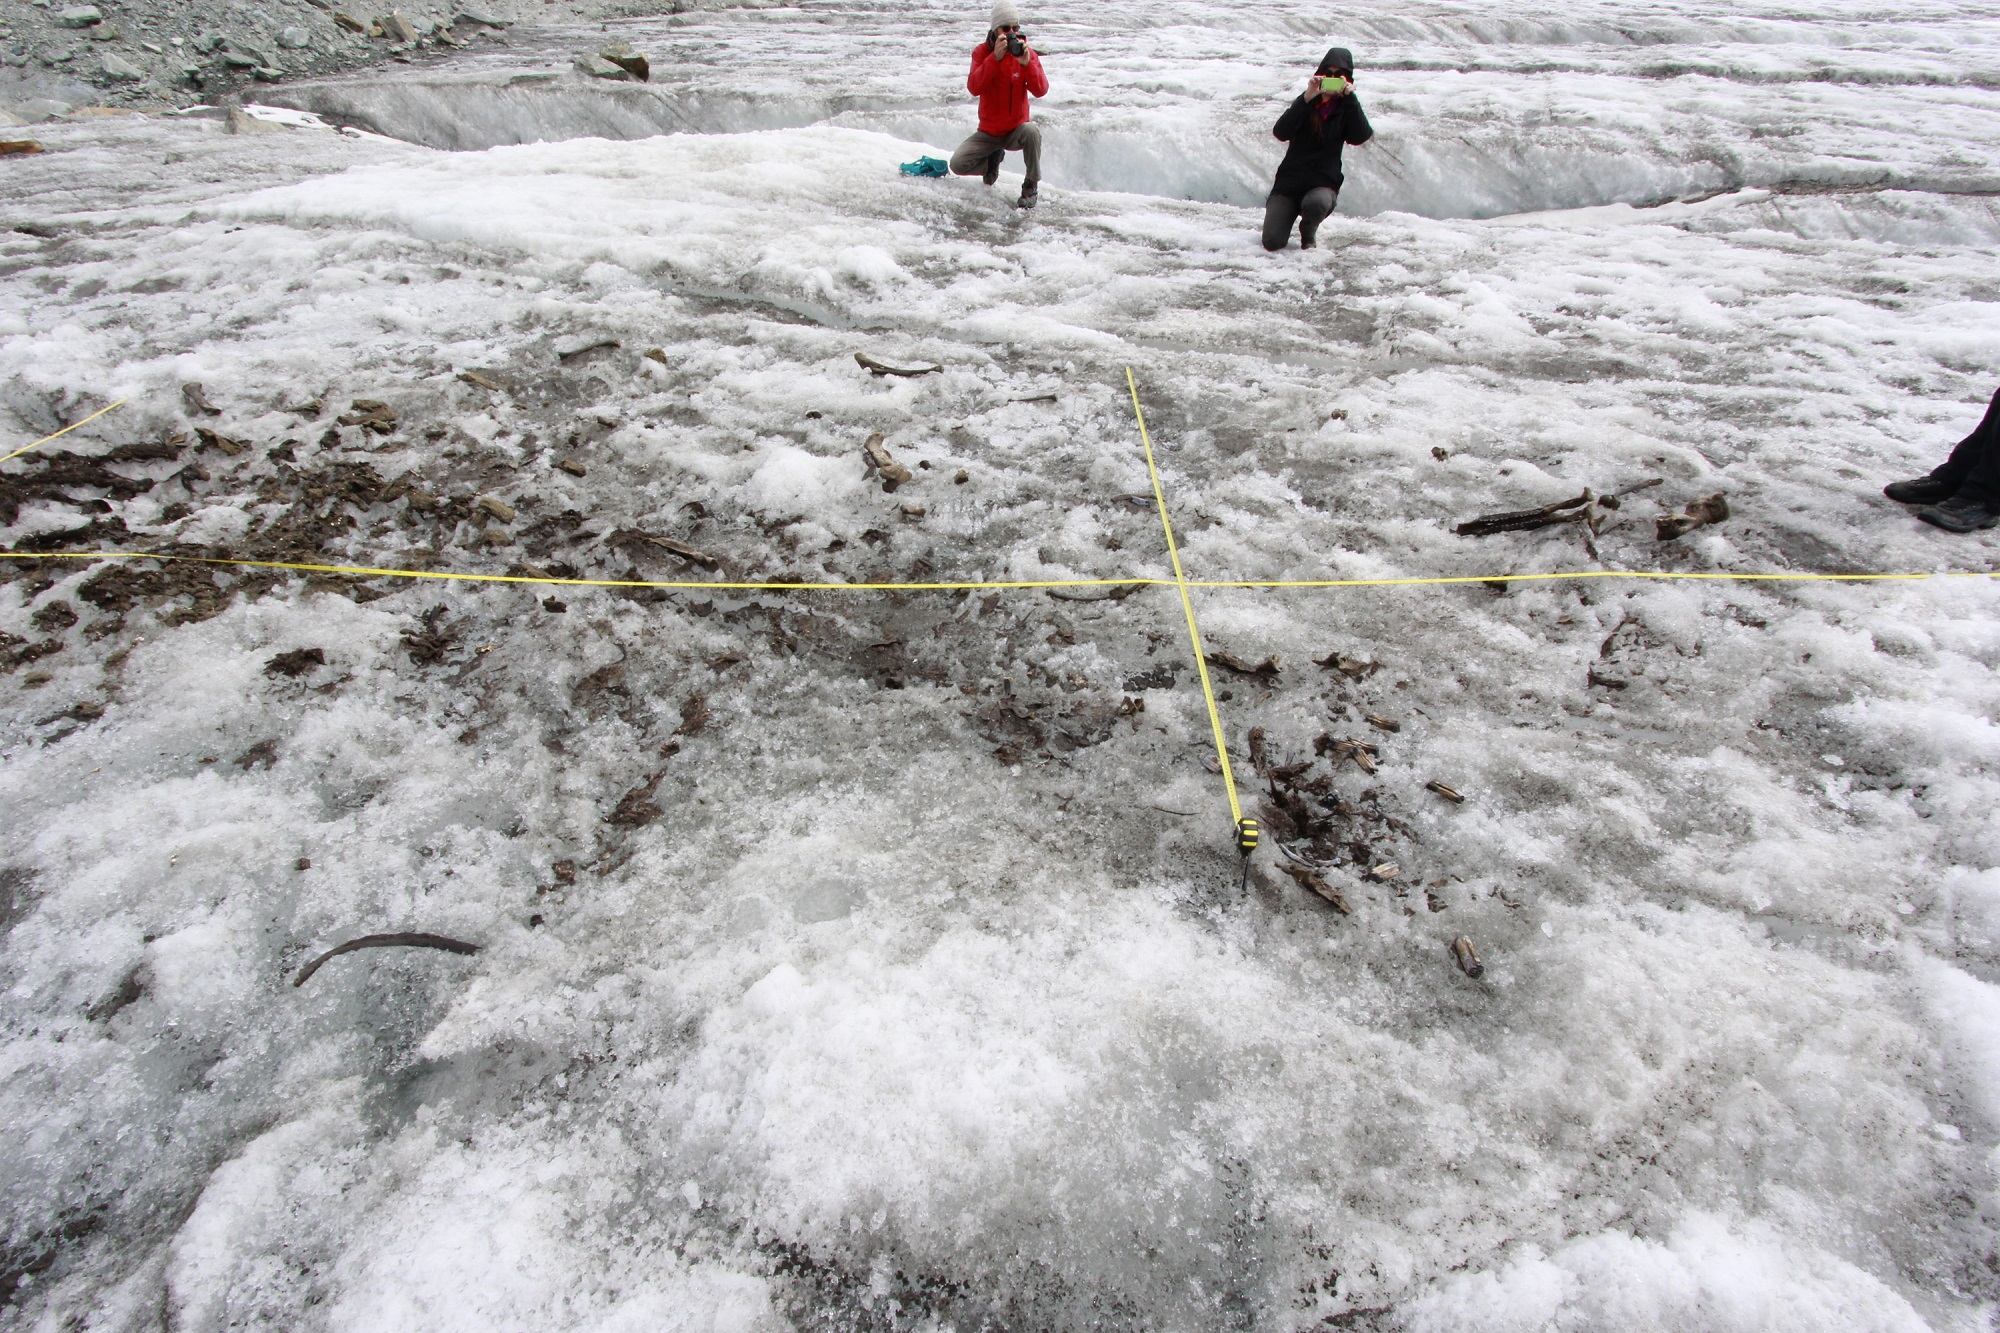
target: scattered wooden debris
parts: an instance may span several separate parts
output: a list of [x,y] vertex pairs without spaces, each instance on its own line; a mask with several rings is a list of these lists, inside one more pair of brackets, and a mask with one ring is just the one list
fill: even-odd
[[280,410],[286,413],[308,419],[318,418],[324,410],[324,396],[299,403],[283,405]]
[[1315,664],[1325,669],[1336,670],[1352,679],[1359,679],[1380,669],[1379,664],[1335,651],[1324,658],[1315,660]]
[[1376,770],[1375,760],[1379,753],[1378,747],[1370,742],[1350,738],[1336,739],[1327,734],[1322,734],[1314,743],[1315,753],[1350,758],[1365,772],[1372,775]]
[[458,373],[457,378],[462,381],[486,389],[497,392],[503,391],[501,385],[485,374],[476,370],[466,370]]
[[1425,783],[1426,789],[1455,804],[1464,803],[1466,799],[1464,795],[1454,787],[1441,781],[1433,780]]
[[1364,714],[1364,720],[1371,725],[1382,731],[1394,733],[1400,731],[1400,722],[1377,714]]
[[557,360],[565,364],[599,350],[614,349],[620,346],[620,340],[605,334],[588,334],[560,341],[556,346]]
[[1454,531],[1459,535],[1481,536],[1510,531],[1524,531],[1568,523],[1583,524],[1587,543],[1604,530],[1608,511],[1619,510],[1622,497],[1661,483],[1663,479],[1652,478],[1603,497],[1586,487],[1579,496],[1530,509],[1482,515],[1458,524]]
[[181,392],[185,403],[194,411],[203,415],[221,415],[221,410],[208,401],[205,395],[204,386],[199,382],[188,382],[181,385]]
[[1109,601],[1121,601],[1139,590],[1146,585],[1134,583],[1125,585],[1113,585],[1107,591],[1091,593],[1056,588],[1046,589],[1047,595],[1056,600],[1087,603]]
[[927,513],[926,505],[916,502],[904,502],[899,507],[901,515],[906,519],[913,520],[923,518]]
[[1338,889],[1328,884],[1318,868],[1312,867],[1289,860],[1281,860],[1278,867],[1302,886],[1309,889],[1331,905],[1343,915],[1353,915],[1353,908]]
[[278,756],[279,742],[274,738],[269,738],[253,745],[234,760],[235,766],[247,772],[254,767],[261,767],[267,770],[274,765]]
[[1562,523],[1582,521],[1589,516],[1589,508],[1594,498],[1593,494],[1587,487],[1579,496],[1530,509],[1487,514],[1460,523],[1454,530],[1458,535],[1481,536],[1503,532],[1531,530]]
[[1400,873],[1400,866],[1393,862],[1384,862],[1372,866],[1367,872],[1367,876],[1379,882],[1388,882],[1397,878]]
[[584,464],[575,458],[565,458],[556,462],[555,467],[560,470],[572,476],[580,478],[586,475],[587,470]]
[[625,793],[611,814],[605,817],[604,823],[625,827],[640,827],[651,822],[665,812],[652,800],[666,771],[662,769],[646,781]]
[[1261,726],[1253,726],[1247,734],[1247,748],[1254,772],[1261,778],[1268,778],[1270,774],[1266,744],[1266,730]]
[[389,947],[422,947],[464,955],[472,955],[480,952],[480,946],[439,935],[417,932],[406,932],[369,935],[348,941],[325,952],[306,965],[294,979],[293,986],[300,987],[324,964],[337,956],[363,949]]
[[1279,659],[1272,655],[1260,662],[1253,664],[1231,652],[1216,650],[1204,654],[1209,664],[1221,666],[1240,675],[1259,679],[1270,684],[1275,684],[1281,671]]
[[455,645],[456,633],[440,627],[447,608],[440,605],[420,616],[421,628],[406,630],[400,638],[412,663],[419,666],[443,664],[448,654]]
[[711,719],[712,715],[708,707],[705,694],[695,693],[689,695],[681,704],[681,725],[675,729],[674,735],[695,735],[702,731]]
[[40,141],[28,140],[0,140],[0,156],[22,156],[36,154],[46,151]]
[[907,468],[896,462],[884,444],[885,437],[880,431],[870,435],[864,443],[863,447],[869,471],[881,478],[884,491],[893,493],[900,485],[913,479],[913,473]]
[[315,667],[326,665],[325,651],[317,647],[299,649],[275,655],[266,662],[264,669],[266,674],[295,678],[308,672]]
[[397,415],[392,406],[377,400],[357,399],[352,401],[350,411],[337,419],[337,424],[344,426],[360,426],[374,433],[387,435],[396,428]]
[[1676,539],[1698,528],[1722,522],[1731,515],[1724,492],[1717,493],[1688,503],[1680,515],[1663,515],[1656,519],[1656,538],[1663,541]]
[[1477,954],[1472,942],[1468,937],[1460,936],[1453,940],[1450,950],[1456,964],[1467,977],[1476,980],[1483,975],[1483,965]]
[[646,545],[679,557],[711,571],[720,568],[721,560],[679,540],[632,529],[620,529],[613,532],[607,540],[614,546]]
[[669,365],[668,357],[664,349],[659,347],[653,347],[648,349],[642,354],[645,359],[651,360],[663,366]]
[[202,444],[216,448],[231,456],[241,454],[249,447],[247,443],[223,435],[213,430],[197,426],[194,431]]
[[855,357],[856,362],[877,377],[887,376],[916,377],[931,373],[942,373],[943,367],[939,365],[915,367],[899,367],[888,365],[864,353],[856,352]]
[[503,523],[512,523],[516,517],[516,509],[497,498],[481,496],[476,500],[475,507]]

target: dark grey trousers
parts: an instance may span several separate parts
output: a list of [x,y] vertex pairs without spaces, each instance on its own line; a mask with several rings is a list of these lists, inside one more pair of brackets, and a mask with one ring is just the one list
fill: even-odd
[[2000,506],[2000,392],[1996,392],[1983,418],[1975,430],[1956,446],[1946,462],[1929,474],[1929,479],[1956,486],[1958,496],[1991,507]]
[[1025,185],[1037,185],[1041,176],[1040,165],[1041,137],[1039,127],[1031,121],[1021,124],[1004,136],[996,136],[977,131],[960,145],[951,158],[950,169],[954,175],[967,176],[984,174],[987,160],[996,152],[1019,151],[1024,155]]
[[1294,220],[1299,223],[1302,249],[1315,246],[1316,233],[1323,220],[1333,212],[1337,201],[1337,193],[1329,188],[1321,187],[1308,191],[1301,200],[1274,192],[1268,196],[1262,234],[1262,243],[1267,252],[1286,248]]

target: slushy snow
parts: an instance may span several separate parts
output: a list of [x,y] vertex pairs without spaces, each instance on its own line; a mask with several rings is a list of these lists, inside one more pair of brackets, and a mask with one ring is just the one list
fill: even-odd
[[[1311,758],[1320,735],[1375,739],[1380,771],[1334,767],[1332,795],[1372,810],[1393,881],[1332,869],[1350,917],[1297,886],[1268,842],[1242,881],[1178,598],[1171,590],[776,594],[268,576],[213,613],[98,594],[108,563],[5,561],[0,643],[63,640],[0,684],[4,1328],[35,1329],[852,1329],[1967,1330],[1993,1322],[2000,1106],[2000,629],[1984,577],[1877,583],[1522,579],[1551,572],[1967,573],[1992,568],[1993,536],[1946,537],[1880,496],[1972,429],[2000,377],[1998,22],[1988,10],[1404,3],[1335,26],[1324,6],[1062,1],[1027,14],[1051,72],[1043,206],[1017,213],[1011,183],[901,178],[898,163],[950,151],[973,117],[956,85],[985,8],[826,2],[622,24],[661,74],[653,87],[599,87],[557,69],[599,30],[551,30],[457,64],[286,89],[283,133],[228,135],[207,117],[103,118],[35,129],[51,151],[7,164],[0,343],[9,450],[121,397],[128,405],[48,447],[88,454],[205,425],[253,447],[117,466],[159,484],[130,500],[30,499],[3,538],[15,550],[112,513],[128,534],[106,544],[246,551],[311,511],[321,563],[498,574],[559,564],[591,577],[896,582],[1164,577],[1169,567],[1124,376],[1133,370],[1191,580],[1509,578],[1510,582],[1194,592],[1210,648],[1282,665],[1276,680],[1219,670],[1220,714],[1253,813],[1252,726],[1278,761]],[[1377,141],[1349,152],[1349,184],[1315,251],[1265,255],[1255,241],[1277,112],[1331,43],[1354,46]],[[1648,481],[1589,550],[1574,527],[1467,539],[1457,521]],[[447,499],[499,498],[513,523],[307,491],[358,463]],[[369,950],[290,977],[343,939],[431,931],[482,951]],[[1731,518],[1662,544],[1651,519],[1720,490]],[[915,480],[886,495],[859,448],[877,430]],[[357,398],[395,407],[393,434],[334,424]],[[712,553],[714,574],[624,535],[635,530]],[[302,647],[327,659],[294,678],[265,667]],[[941,374],[872,378],[854,353]],[[1459,934],[1486,962],[1476,982],[1450,963]],[[190,418],[193,380],[222,414]]]

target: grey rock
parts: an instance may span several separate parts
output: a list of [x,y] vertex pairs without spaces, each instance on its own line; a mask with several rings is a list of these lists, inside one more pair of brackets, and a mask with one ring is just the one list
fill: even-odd
[[103,57],[101,68],[105,77],[122,82],[134,82],[143,81],[146,77],[146,72],[116,54],[108,53]]
[[454,23],[464,22],[501,30],[507,26],[508,22],[493,17],[485,11],[473,8],[461,8],[454,19]]
[[213,32],[206,32],[196,37],[192,44],[192,48],[196,54],[203,55],[209,54],[224,45],[225,39],[221,34]]
[[142,40],[139,44],[144,50],[156,55],[165,55],[165,49],[149,41]]
[[224,50],[221,56],[223,63],[233,68],[241,68],[245,69],[256,68],[264,63],[260,57],[234,49]]
[[69,114],[73,108],[71,104],[52,99],[38,98],[24,101],[15,105],[14,111],[30,124],[52,119]]
[[72,28],[84,28],[93,26],[103,21],[103,14],[95,5],[85,5],[66,8],[54,14],[54,21],[60,26]]
[[280,46],[290,49],[301,49],[307,47],[311,40],[309,31],[302,26],[293,25],[285,28],[278,34],[277,41]]
[[117,27],[108,23],[103,23],[88,29],[87,34],[92,40],[101,41],[111,41],[120,39],[123,34]]
[[225,127],[227,133],[239,134],[284,133],[284,127],[249,115],[236,106],[226,108]]
[[605,47],[599,53],[601,58],[620,67],[633,77],[642,82],[649,82],[650,66],[647,57],[637,52],[628,42],[616,42]]
[[252,72],[256,79],[265,82],[280,82],[284,76],[284,71],[280,69],[266,66],[256,66]]
[[628,76],[625,70],[617,65],[596,55],[579,55],[573,61],[574,68],[580,72],[592,77],[620,81],[626,80]]
[[418,39],[418,33],[408,18],[399,12],[393,12],[376,20],[385,35],[393,41],[404,44],[414,44]]

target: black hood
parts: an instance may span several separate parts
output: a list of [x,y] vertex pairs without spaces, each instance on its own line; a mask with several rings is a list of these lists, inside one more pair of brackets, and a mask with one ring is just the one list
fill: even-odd
[[1333,70],[1351,74],[1355,68],[1351,52],[1348,48],[1334,47],[1329,50],[1320,62],[1319,71],[1323,74]]

